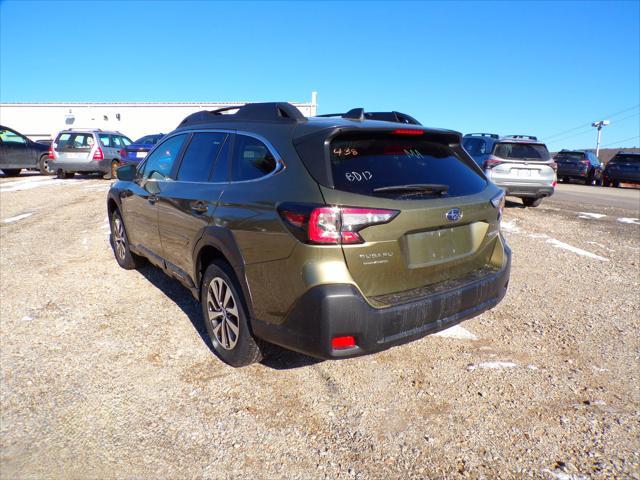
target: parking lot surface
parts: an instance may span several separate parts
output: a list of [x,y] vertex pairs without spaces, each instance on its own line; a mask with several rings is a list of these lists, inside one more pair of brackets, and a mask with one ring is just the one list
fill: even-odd
[[[0,413],[1,477],[6,478],[485,478],[640,478],[640,348],[639,313],[640,215],[637,209],[551,199],[535,209],[522,209],[516,200],[507,207],[502,228],[513,250],[512,274],[508,294],[498,307],[443,333],[374,355],[349,360],[321,362],[277,349],[266,361],[240,370],[226,366],[210,352],[198,306],[185,288],[150,265],[131,272],[118,268],[109,245],[105,200],[109,182],[87,176],[65,180],[29,175],[16,178],[0,178],[0,282],[1,394]],[[583,187],[594,195],[618,190]]]

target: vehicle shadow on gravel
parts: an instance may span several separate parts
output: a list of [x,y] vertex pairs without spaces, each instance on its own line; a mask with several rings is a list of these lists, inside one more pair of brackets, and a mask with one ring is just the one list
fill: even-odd
[[[194,299],[188,290],[177,281],[169,277],[159,269],[148,264],[138,269],[138,272],[157,288],[168,298],[174,302],[187,316],[205,344],[215,356],[214,350],[202,319],[200,303]],[[266,357],[260,364],[275,370],[288,370],[313,365],[323,361],[284,349],[274,345],[267,345],[266,350]]]

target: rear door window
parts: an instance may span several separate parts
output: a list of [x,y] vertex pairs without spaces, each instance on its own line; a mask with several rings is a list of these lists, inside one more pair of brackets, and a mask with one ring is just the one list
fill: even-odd
[[403,198],[431,196],[441,197],[439,192],[400,191],[374,191],[384,187],[414,185],[446,185],[446,196],[456,196],[473,194],[482,191],[486,185],[486,180],[474,169],[457,156],[447,145],[413,138],[382,137],[370,138],[359,136],[342,136],[332,141],[330,148],[330,159],[334,185],[337,189],[360,194],[396,198]]
[[266,175],[272,172],[276,169],[277,164],[275,159],[265,144],[259,140],[245,135],[237,135],[232,166],[232,181],[243,181],[256,179]]
[[119,149],[123,147],[124,146],[121,140],[121,137],[117,135],[111,135],[112,145],[110,145],[114,148],[118,148]]
[[212,168],[218,156],[227,134],[210,132],[208,133],[195,133],[192,138],[184,154],[177,176],[177,180],[181,181],[200,182],[207,182]]
[[100,141],[104,147],[110,147],[111,145],[110,135],[106,134],[98,134]]
[[499,158],[520,160],[541,161],[546,161],[550,158],[549,153],[545,145],[509,142],[502,142],[496,144],[494,148],[493,154]]

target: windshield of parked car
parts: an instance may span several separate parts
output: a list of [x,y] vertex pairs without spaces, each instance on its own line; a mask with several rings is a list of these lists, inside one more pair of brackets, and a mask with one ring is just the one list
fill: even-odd
[[135,144],[150,145],[155,145],[162,136],[160,135],[147,135],[140,138],[134,142]]
[[640,164],[640,155],[626,154],[618,154],[611,159],[610,163],[636,163]]
[[500,142],[495,145],[493,155],[505,159],[529,160],[536,161],[547,161],[550,157],[549,153],[545,145],[539,144],[534,144],[510,142]]
[[[469,195],[482,191],[486,185],[486,181],[478,171],[457,156],[455,152],[447,145],[419,139],[405,138],[349,136],[345,135],[332,140],[330,151],[330,158],[335,188],[345,191],[367,195],[401,198],[448,195],[453,196]],[[430,185],[430,188],[419,188]]]
[[584,159],[584,153],[580,152],[563,152],[556,155],[555,160],[561,162],[565,161],[582,160]]

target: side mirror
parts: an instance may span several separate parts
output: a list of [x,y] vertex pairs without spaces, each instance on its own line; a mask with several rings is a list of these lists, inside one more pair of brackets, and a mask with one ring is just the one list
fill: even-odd
[[118,168],[116,174],[118,180],[127,181],[133,181],[136,176],[136,166],[132,165],[123,165]]

